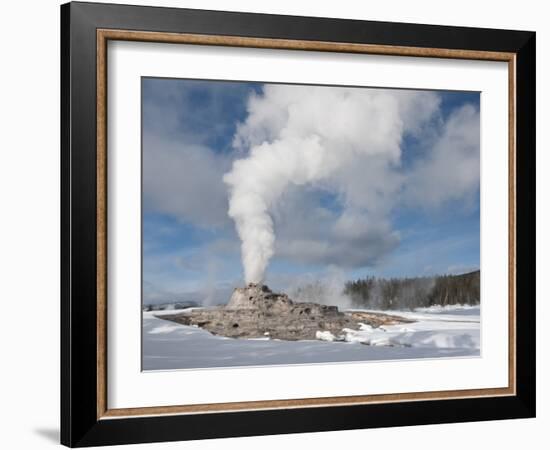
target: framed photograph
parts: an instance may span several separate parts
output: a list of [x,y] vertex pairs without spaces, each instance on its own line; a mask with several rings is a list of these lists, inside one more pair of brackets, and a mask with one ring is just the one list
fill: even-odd
[[61,6],[61,199],[62,203],[61,442],[70,447],[535,417],[535,32],[86,3],[71,3]]

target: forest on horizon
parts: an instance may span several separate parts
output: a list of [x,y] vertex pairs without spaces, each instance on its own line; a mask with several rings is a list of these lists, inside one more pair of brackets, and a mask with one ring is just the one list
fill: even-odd
[[458,275],[442,275],[422,277],[400,278],[381,278],[369,276],[361,279],[347,282],[344,289],[344,294],[350,297],[353,307],[379,309],[385,310],[392,309],[413,309],[421,307],[457,305],[478,305],[480,301],[480,270]]

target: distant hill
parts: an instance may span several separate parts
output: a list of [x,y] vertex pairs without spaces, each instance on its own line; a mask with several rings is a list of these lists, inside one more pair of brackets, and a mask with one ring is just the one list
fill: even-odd
[[183,309],[193,307],[197,307],[200,305],[194,301],[179,301],[177,302],[168,303],[154,304],[147,304],[143,305],[143,311],[155,311],[170,310]]
[[381,309],[412,309],[437,305],[445,306],[459,304],[476,305],[480,303],[480,270],[458,275],[442,275],[427,277],[399,278],[385,278],[367,277],[346,283],[344,293],[350,297],[354,307]]

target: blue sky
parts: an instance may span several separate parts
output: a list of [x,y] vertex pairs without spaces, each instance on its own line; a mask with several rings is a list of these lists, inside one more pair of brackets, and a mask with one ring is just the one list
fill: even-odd
[[[463,272],[479,268],[480,253],[479,188],[479,94],[458,92],[417,92],[409,99],[407,92],[357,88],[344,91],[340,88],[325,87],[304,91],[298,86],[266,86],[261,83],[142,78],[143,197],[143,302],[159,302],[180,299],[196,299],[212,303],[220,303],[232,288],[244,284],[240,250],[241,241],[228,214],[228,188],[222,177],[232,169],[234,161],[247,158],[257,140],[275,143],[285,139],[297,126],[286,112],[300,108],[300,98],[306,104],[335,88],[342,99],[357,96],[359,106],[372,97],[363,97],[366,90],[382,99],[380,112],[399,133],[397,159],[392,145],[382,147],[381,155],[369,155],[314,183],[289,185],[270,211],[275,233],[275,253],[266,270],[265,282],[282,290],[302,279],[323,278],[328,271],[338,271],[343,280],[371,275],[386,276],[411,276]],[[331,99],[325,106],[321,101],[321,112],[314,119],[331,126]],[[338,232],[347,217],[353,217],[350,238]],[[371,136],[377,133],[375,125],[365,123]],[[361,121],[356,112],[350,121]],[[311,130],[300,122],[300,130]]]

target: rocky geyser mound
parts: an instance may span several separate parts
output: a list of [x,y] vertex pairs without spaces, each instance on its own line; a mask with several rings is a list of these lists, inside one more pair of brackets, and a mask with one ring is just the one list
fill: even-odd
[[344,328],[359,329],[360,324],[367,324],[373,327],[402,323],[411,321],[401,317],[379,313],[355,312],[340,312],[337,307],[310,302],[294,302],[285,294],[272,292],[266,285],[250,284],[246,287],[235,289],[227,305],[218,307],[195,309],[172,315],[164,315],[159,317],[186,325],[198,326],[214,334],[234,338],[256,338],[265,337],[284,340],[295,340],[316,339],[318,332],[329,332],[336,336],[340,335]]

